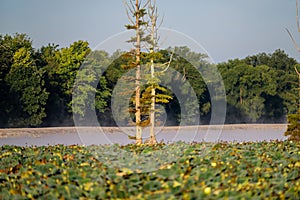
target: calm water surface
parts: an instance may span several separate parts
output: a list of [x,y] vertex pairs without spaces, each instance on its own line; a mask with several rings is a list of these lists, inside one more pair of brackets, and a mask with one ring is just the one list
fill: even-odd
[[[15,134],[11,134],[5,130],[1,129],[0,145],[13,145],[26,146],[35,145],[39,146],[44,145],[53,145],[57,144],[72,145],[72,144],[87,145],[95,144],[97,145],[117,143],[122,144],[127,144],[135,142],[127,137],[129,135],[133,136],[135,132],[135,128],[93,128],[61,128],[41,129],[17,129],[13,130]],[[190,142],[194,141],[199,142],[205,141],[214,142],[224,141],[229,142],[255,142],[260,141],[283,140],[288,139],[284,135],[287,125],[285,124],[246,124],[242,125],[207,126],[187,127],[182,128],[176,127],[156,128],[156,134],[157,140],[167,142],[181,141]],[[149,136],[149,129],[146,129],[142,131],[145,140]]]

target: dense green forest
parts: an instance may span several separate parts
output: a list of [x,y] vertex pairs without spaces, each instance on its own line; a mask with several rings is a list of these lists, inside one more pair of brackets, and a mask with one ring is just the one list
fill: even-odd
[[[113,90],[117,82],[128,70],[125,66],[130,62],[130,53],[118,50],[112,54],[100,50],[92,51],[87,42],[83,41],[76,41],[68,47],[61,48],[55,44],[49,44],[38,49],[33,48],[31,39],[25,34],[17,34],[13,35],[0,35],[0,127],[7,127],[73,126],[73,115],[86,117],[82,107],[88,107],[92,110],[96,110],[99,123],[103,126],[114,126],[115,122],[111,110],[111,98]],[[262,53],[241,59],[230,60],[226,62],[217,64],[225,85],[227,102],[227,110],[226,123],[285,123],[287,114],[297,112],[298,90],[298,77],[293,68],[297,65],[296,59],[289,57],[283,50],[277,50],[271,54]],[[209,123],[211,107],[209,91],[197,68],[212,65],[206,61],[206,55],[193,52],[188,47],[177,47],[170,66],[183,75],[183,82],[188,82],[193,88],[197,95],[201,116],[201,124]],[[167,113],[166,125],[178,125],[180,117],[180,106],[176,97],[171,91],[167,90],[168,95],[173,97],[169,103],[161,103]],[[82,96],[75,98],[71,98],[76,76],[86,77],[89,82],[99,81],[96,88],[80,87]],[[172,54],[170,49],[159,50],[159,56],[156,60],[160,63],[168,62]],[[93,65],[93,69],[78,72],[80,67],[87,63]],[[95,96],[91,98],[86,94],[94,89]],[[169,76],[169,82],[179,77],[175,74]],[[144,52],[143,62],[147,62],[148,57]],[[79,106],[71,111],[74,103]],[[91,99],[96,99],[93,105]],[[184,85],[181,92],[185,92]],[[104,66],[108,66],[104,71]]]

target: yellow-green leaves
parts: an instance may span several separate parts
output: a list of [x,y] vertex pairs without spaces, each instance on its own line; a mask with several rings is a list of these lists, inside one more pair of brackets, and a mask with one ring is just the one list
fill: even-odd
[[16,121],[20,121],[16,124],[23,126],[37,126],[41,124],[46,116],[46,112],[45,110],[49,92],[47,92],[43,78],[44,72],[36,66],[36,64],[32,54],[31,49],[23,47],[16,51],[13,57],[13,63],[9,72],[6,77],[6,80],[9,84],[11,92],[15,98],[10,102],[12,105],[11,111],[18,107],[22,110],[17,111],[14,115]]
[[[95,146],[91,147],[58,145],[45,147],[30,147],[4,146],[0,147],[1,156],[0,163],[0,198],[5,199],[19,198],[34,199],[44,198],[49,199],[59,199],[63,197],[67,199],[111,199],[132,199],[136,198],[155,199],[222,199],[226,198],[241,199],[278,199],[282,198],[299,199],[300,195],[300,143],[287,141],[281,142],[272,142],[246,143],[221,143],[217,144],[201,143],[187,144],[175,143],[164,149],[167,156],[171,148],[177,148],[182,154],[176,161],[159,165],[155,171],[146,172],[128,167],[111,166],[109,162],[104,163],[99,160],[110,160],[105,153],[110,146]],[[146,146],[128,145],[119,147],[127,151],[134,152],[130,157],[134,157],[138,154],[142,155],[155,152],[163,147],[159,145],[146,149]],[[98,156],[94,156],[96,151]]]

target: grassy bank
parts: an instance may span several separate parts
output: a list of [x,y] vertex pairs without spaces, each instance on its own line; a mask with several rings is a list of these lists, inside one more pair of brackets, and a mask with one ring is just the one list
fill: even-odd
[[[228,197],[236,199],[247,198],[279,198],[300,199],[300,143],[288,141],[275,142],[243,143],[221,143],[217,144],[203,143],[188,144],[180,142],[168,145],[162,144],[153,147],[129,145],[123,146],[93,146],[89,147],[79,146],[65,146],[61,145],[51,146],[31,147],[5,146],[0,147],[0,199],[76,199],[80,198],[85,199],[103,199],[114,198],[137,199],[217,199]],[[137,167],[134,163],[127,163],[136,157],[150,157],[154,155],[157,159],[153,163],[156,169],[146,171]],[[112,147],[129,153],[129,159],[117,154],[111,156],[106,152],[111,152]],[[162,159],[176,153],[177,159],[167,162]],[[118,165],[113,164],[113,160],[119,159],[123,161]],[[124,165],[125,161],[129,166]]]

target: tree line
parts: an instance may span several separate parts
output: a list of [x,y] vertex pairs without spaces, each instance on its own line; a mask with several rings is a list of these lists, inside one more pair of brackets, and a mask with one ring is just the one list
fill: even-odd
[[[103,126],[116,126],[111,106],[111,99],[114,88],[120,78],[130,70],[127,66],[133,58],[130,53],[118,50],[112,54],[99,50],[92,51],[87,41],[76,41],[67,47],[61,48],[55,44],[49,44],[38,49],[33,48],[31,39],[25,34],[17,34],[13,35],[0,35],[0,127],[31,127],[54,126],[73,126],[73,115],[80,117],[87,117],[85,112],[86,108],[96,111],[98,122]],[[277,50],[271,54],[261,53],[241,59],[237,59],[217,64],[225,85],[227,104],[227,110],[226,123],[285,123],[287,114],[296,113],[298,100],[298,77],[293,68],[298,64],[295,59],[290,57],[283,50]],[[201,117],[201,124],[209,123],[211,111],[211,103],[208,88],[197,68],[205,66],[207,70],[211,64],[206,61],[207,55],[194,52],[187,47],[175,47],[177,48],[159,50],[154,62],[161,63],[167,63],[172,59],[169,67],[179,72],[169,76],[167,81],[171,82],[177,79],[181,73],[182,85],[179,92],[186,93],[185,83],[190,83],[197,96]],[[174,93],[170,89],[162,87],[161,97],[171,97],[166,101],[159,102],[167,113],[166,125],[178,125],[181,113],[180,104]],[[141,87],[141,103],[149,106],[147,99],[147,87]],[[82,76],[86,82],[93,83],[97,86],[93,88],[83,84],[76,86],[75,80]],[[141,52],[141,63],[149,63],[153,58],[146,53]],[[133,114],[131,119],[117,119],[129,124],[134,120]],[[72,98],[72,94],[76,87],[81,95]],[[87,70],[79,70],[82,65],[90,65],[94,68],[84,68]],[[94,96],[88,96],[89,91],[93,91]],[[122,114],[116,117],[122,118]]]

